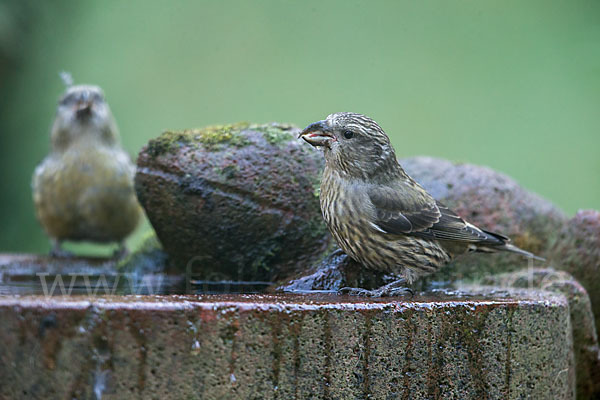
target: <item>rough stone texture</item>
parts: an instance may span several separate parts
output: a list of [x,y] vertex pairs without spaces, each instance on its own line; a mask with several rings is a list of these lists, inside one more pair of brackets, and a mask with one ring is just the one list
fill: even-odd
[[[516,245],[524,249],[545,257],[558,232],[566,221],[565,215],[550,202],[525,189],[509,177],[486,167],[463,163],[453,163],[446,160],[427,157],[416,157],[399,160],[407,173],[415,179],[437,199],[474,224],[486,229],[509,236]],[[527,266],[527,260],[518,255],[506,253],[496,254],[471,254],[459,258],[441,271],[428,279],[435,281],[447,281],[480,277],[488,274],[520,269]]]
[[139,154],[136,180],[136,192],[164,248],[181,271],[191,266],[195,274],[203,274],[205,279],[262,280],[271,280],[314,262],[328,245],[330,238],[321,216],[318,199],[318,189],[323,160],[316,150],[299,142],[296,137],[299,130],[292,126],[280,124],[259,125],[238,124],[179,132],[167,132],[150,142]]
[[71,297],[0,297],[0,398],[55,399],[89,398],[116,399],[146,398],[259,399],[437,398],[450,399],[570,399],[574,397],[574,384],[571,331],[568,306],[564,296],[547,292],[486,290],[478,289],[455,297],[441,293],[436,297],[417,297],[407,302],[382,299],[366,301],[338,296],[271,296]]
[[600,212],[593,210],[581,210],[567,223],[561,231],[550,255],[551,264],[556,268],[570,272],[585,288],[589,295],[595,316],[597,331],[600,331]]
[[552,269],[529,269],[487,277],[481,282],[484,284],[505,287],[530,288],[536,288],[564,294],[568,301],[573,330],[574,354],[576,363],[577,393],[577,399],[593,399],[600,398],[600,352],[598,344],[598,338],[588,293],[569,273]]

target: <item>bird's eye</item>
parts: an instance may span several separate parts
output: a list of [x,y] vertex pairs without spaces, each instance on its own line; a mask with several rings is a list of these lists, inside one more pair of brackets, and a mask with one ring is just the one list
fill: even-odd
[[100,103],[104,101],[104,100],[103,96],[99,93],[94,93],[92,96],[92,100],[97,103]]
[[343,133],[344,138],[346,139],[350,139],[354,136],[354,132],[350,130],[345,130]]
[[61,105],[65,105],[74,103],[75,99],[73,94],[69,94],[60,100],[59,104]]

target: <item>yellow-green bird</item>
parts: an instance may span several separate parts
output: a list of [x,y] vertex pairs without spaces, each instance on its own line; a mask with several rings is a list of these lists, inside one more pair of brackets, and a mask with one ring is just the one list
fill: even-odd
[[33,198],[37,217],[53,243],[51,254],[56,256],[67,255],[61,248],[62,241],[86,241],[102,243],[117,242],[120,247],[120,254],[125,253],[124,240],[138,225],[142,213],[134,191],[133,182],[135,167],[127,153],[120,147],[118,129],[103,93],[99,87],[90,85],[69,86],[59,101],[55,120],[51,130],[51,152],[35,170],[32,182]]
[[343,112],[330,115],[324,120],[313,123],[300,133],[300,137],[312,145],[323,148],[326,164],[321,184],[320,198],[322,214],[333,236],[343,251],[353,259],[368,268],[395,276],[399,280],[377,290],[370,291],[359,288],[344,288],[343,292],[377,296],[403,293],[407,289],[401,285],[412,283],[415,279],[433,273],[459,255],[469,252],[489,252],[504,251],[515,252],[531,258],[539,258],[511,244],[506,236],[481,229],[466,221],[436,200],[412,178],[408,175],[397,161],[395,152],[388,137],[381,127],[371,118],[355,113]]

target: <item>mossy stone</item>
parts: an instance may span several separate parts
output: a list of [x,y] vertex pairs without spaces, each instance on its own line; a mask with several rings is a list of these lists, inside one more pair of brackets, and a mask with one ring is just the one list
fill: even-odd
[[300,129],[288,124],[250,124],[245,122],[190,130],[165,132],[159,138],[151,140],[138,156],[138,172],[136,176],[136,189],[138,196],[165,250],[176,267],[191,274],[196,278],[218,280],[273,280],[307,266],[319,257],[330,241],[329,234],[321,216],[318,195],[314,190],[319,184],[323,163],[322,155],[316,150],[296,139]]
[[214,125],[199,129],[172,130],[168,130],[164,132],[157,138],[150,140],[146,148],[147,153],[155,157],[169,152],[179,147],[195,143],[199,143],[209,148],[213,149],[221,145],[230,145],[240,147],[249,144],[245,137],[241,132],[249,127],[249,123],[244,122],[234,124]]

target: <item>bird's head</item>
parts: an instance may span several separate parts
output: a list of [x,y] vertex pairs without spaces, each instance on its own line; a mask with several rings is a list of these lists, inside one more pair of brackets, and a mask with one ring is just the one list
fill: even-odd
[[395,174],[399,168],[393,148],[388,137],[379,125],[373,119],[357,113],[342,112],[329,115],[326,119],[309,125],[298,135],[311,145],[323,147],[327,165],[348,176],[356,178],[371,179],[378,177],[383,178],[388,174]]
[[98,86],[88,85],[76,85],[68,87],[59,101],[57,111],[52,133],[52,141],[59,146],[67,144],[83,135],[91,135],[105,143],[110,144],[117,141],[118,134],[112,114],[102,91]]

